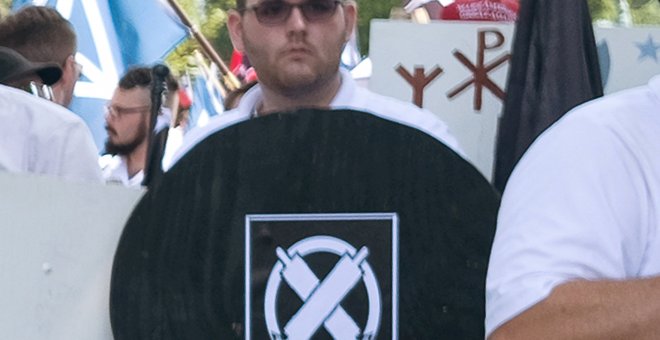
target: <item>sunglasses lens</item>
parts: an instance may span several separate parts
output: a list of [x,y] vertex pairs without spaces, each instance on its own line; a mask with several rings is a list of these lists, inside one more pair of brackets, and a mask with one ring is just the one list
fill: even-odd
[[333,0],[326,1],[315,1],[305,4],[301,6],[304,14],[307,19],[311,21],[321,20],[326,19],[334,14],[335,10],[337,6],[338,2]]
[[259,5],[252,7],[259,22],[266,25],[276,25],[281,24],[286,21],[294,7],[299,7],[307,21],[317,21],[324,20],[332,16],[335,12],[339,1],[335,0],[313,0],[296,6],[282,1],[267,1]]
[[260,5],[254,9],[257,19],[261,22],[265,24],[276,24],[282,22],[287,18],[292,6],[283,2],[274,2],[267,2]]

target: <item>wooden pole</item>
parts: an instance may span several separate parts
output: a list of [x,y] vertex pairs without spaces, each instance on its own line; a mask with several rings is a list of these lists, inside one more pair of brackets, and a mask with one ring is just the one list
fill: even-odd
[[184,25],[188,27],[193,36],[200,45],[205,53],[219,68],[222,73],[226,83],[228,90],[235,90],[241,86],[240,82],[222,60],[218,54],[213,48],[208,40],[196,27],[190,20],[176,0],[168,0],[168,2],[171,6]]

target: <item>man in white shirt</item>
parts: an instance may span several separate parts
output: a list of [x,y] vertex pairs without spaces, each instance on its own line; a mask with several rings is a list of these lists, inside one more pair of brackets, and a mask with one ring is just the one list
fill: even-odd
[[[143,67],[135,67],[127,71],[125,75],[121,78],[109,104],[107,105],[105,117],[108,136],[105,145],[105,154],[98,160],[107,183],[119,183],[123,185],[132,187],[141,185],[144,178],[144,171],[148,151],[151,104],[152,72],[151,68]],[[170,75],[167,79],[168,95],[166,101],[161,108],[154,129],[155,134],[161,131],[165,131],[170,125],[171,115],[169,106],[178,106],[176,87],[178,86],[174,78]]]
[[70,22],[61,16],[57,10],[51,7],[41,6],[26,6],[6,17],[0,21],[0,46],[6,46],[18,52],[31,62],[54,62],[62,68],[61,79],[52,85],[53,101],[65,107],[69,106],[71,102],[75,85],[82,72],[82,66],[76,61],[77,41],[76,34]]
[[660,76],[656,76],[646,86],[617,93],[585,104],[570,112],[537,139],[516,167],[506,187],[499,212],[497,229],[488,270],[486,332],[494,339],[660,339]]
[[353,109],[367,112],[388,120],[417,128],[431,135],[460,153],[457,141],[449,133],[446,125],[433,113],[395,99],[378,95],[357,86],[348,73],[339,69],[340,57],[344,44],[349,40],[357,18],[357,5],[352,1],[325,0],[292,4],[282,1],[238,0],[236,9],[229,12],[228,28],[235,49],[246,54],[258,75],[259,83],[244,95],[237,109],[229,111],[200,129],[192,130],[187,134],[180,150],[174,158],[174,163],[199,142],[219,130],[250,118],[276,112],[284,112],[302,108],[320,108]]
[[22,90],[6,87],[5,85],[22,88],[31,84],[36,87],[48,86],[59,81],[62,71],[55,63],[39,63],[31,62],[18,53],[6,47],[0,47],[0,83],[4,85],[0,85],[0,120],[6,128],[0,136],[0,170],[21,173],[31,173],[61,177],[68,179],[101,182],[100,172],[95,163],[96,151],[90,132],[82,120],[73,113],[48,101],[33,96]]
[[113,183],[119,183],[126,186],[140,186],[144,177],[143,170],[145,166],[148,148],[148,131],[150,125],[151,91],[152,76],[149,68],[140,67],[131,69],[123,76],[114,92],[111,100],[106,108],[106,128],[108,135],[105,145],[105,154],[99,161],[106,182]]
[[31,95],[24,91],[0,85],[0,121],[5,128],[0,135],[0,171],[6,171],[20,173],[29,173],[61,177],[69,180],[101,182],[101,175],[96,161],[97,157],[97,150],[92,139],[91,133],[81,118],[64,108],[46,100]]

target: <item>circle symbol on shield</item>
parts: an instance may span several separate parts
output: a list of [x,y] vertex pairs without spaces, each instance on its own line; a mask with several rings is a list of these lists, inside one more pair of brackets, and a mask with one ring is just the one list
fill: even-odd
[[[320,327],[324,327],[335,339],[370,339],[375,337],[380,326],[381,312],[381,299],[377,280],[371,267],[367,261],[369,251],[366,246],[358,250],[347,242],[331,236],[312,236],[297,242],[286,250],[278,247],[276,251],[279,259],[271,271],[265,291],[264,310],[267,328],[273,339],[310,339]],[[360,280],[365,284],[369,305],[366,325],[363,331],[340,304],[344,298]],[[283,279],[304,303],[282,329],[278,320],[276,311],[277,293]],[[340,258],[328,275],[321,282],[304,260],[305,256],[321,252],[335,254]]]

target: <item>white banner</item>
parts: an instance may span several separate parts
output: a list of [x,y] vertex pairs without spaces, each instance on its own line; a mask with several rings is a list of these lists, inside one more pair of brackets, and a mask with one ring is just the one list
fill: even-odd
[[[456,137],[470,160],[488,180],[492,178],[497,127],[502,109],[515,25],[509,23],[435,22],[428,24],[416,24],[404,21],[374,20],[371,25],[370,56],[374,68],[368,86],[373,91],[415,103],[435,113],[448,124],[451,131]],[[596,28],[595,32],[600,54],[606,93],[645,84],[653,75],[660,74],[660,27],[634,28]]]
[[142,195],[143,191],[121,187],[65,182],[51,178],[11,174],[0,172],[0,274],[0,339],[26,340],[39,339],[112,339],[109,314],[109,296],[111,268],[116,247],[124,225],[135,204]]

